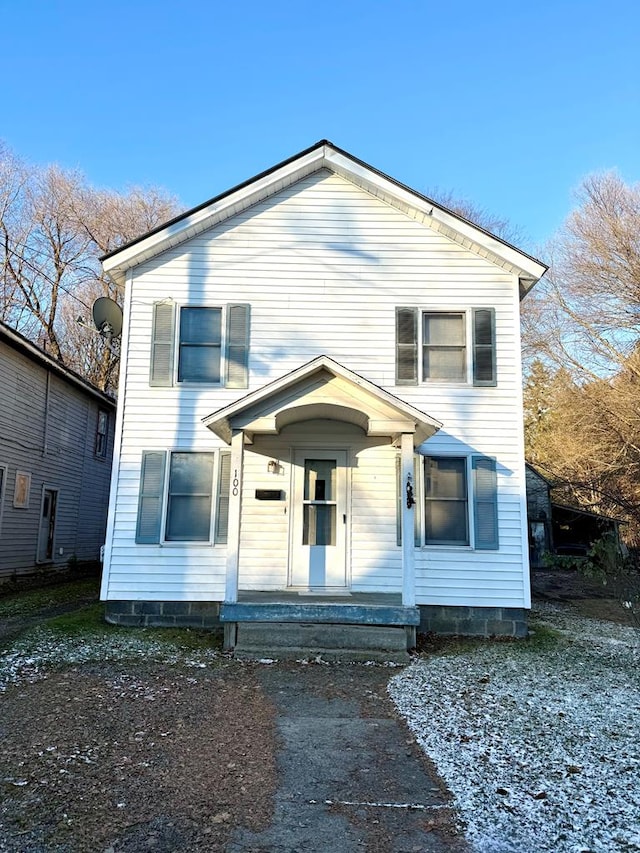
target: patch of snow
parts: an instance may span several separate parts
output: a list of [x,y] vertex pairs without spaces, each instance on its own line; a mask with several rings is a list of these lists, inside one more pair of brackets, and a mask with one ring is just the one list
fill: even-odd
[[600,853],[640,851],[640,686],[638,675],[640,652],[635,629],[579,617],[560,607],[547,605],[533,616],[562,634],[559,642],[544,649],[525,643],[485,643],[469,651],[420,658],[390,681],[389,693],[420,744],[450,788],[465,825],[468,840],[477,853]]

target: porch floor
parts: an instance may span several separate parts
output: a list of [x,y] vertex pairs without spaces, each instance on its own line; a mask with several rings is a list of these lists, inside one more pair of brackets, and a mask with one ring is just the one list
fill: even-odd
[[293,605],[310,604],[354,605],[392,607],[402,607],[402,593],[370,593],[350,591],[346,593],[340,592],[326,592],[318,593],[293,590],[266,591],[240,590],[238,594],[238,601],[242,603],[263,604],[289,604]]
[[294,590],[276,591],[245,591],[240,592],[238,602],[223,602],[220,607],[220,621],[225,622],[255,622],[345,624],[359,625],[414,626],[419,624],[420,616],[418,607],[403,607],[400,594],[372,593],[332,594],[300,594]]

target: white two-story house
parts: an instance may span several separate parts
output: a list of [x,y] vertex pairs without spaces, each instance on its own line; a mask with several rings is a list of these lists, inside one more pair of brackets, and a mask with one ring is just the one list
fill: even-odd
[[402,626],[410,642],[416,628],[453,633],[523,635],[530,606],[518,302],[545,272],[545,265],[326,141],[321,142],[104,257],[104,268],[124,290],[124,323],[115,453],[102,590],[109,620],[126,624],[225,625],[228,647],[248,623],[291,623]]

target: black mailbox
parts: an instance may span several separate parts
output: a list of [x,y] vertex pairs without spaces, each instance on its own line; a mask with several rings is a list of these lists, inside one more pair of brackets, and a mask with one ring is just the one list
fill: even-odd
[[264,489],[255,489],[255,498],[258,500],[279,501],[283,499],[283,494],[282,490]]

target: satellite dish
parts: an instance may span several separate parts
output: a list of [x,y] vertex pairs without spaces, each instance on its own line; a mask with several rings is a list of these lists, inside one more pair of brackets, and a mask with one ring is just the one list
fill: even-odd
[[108,339],[119,337],[122,331],[123,319],[122,309],[115,301],[107,297],[100,297],[94,302],[92,310],[93,318],[96,327],[102,336]]

